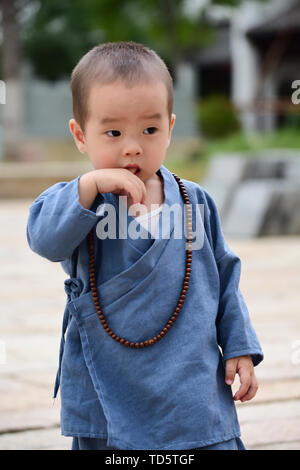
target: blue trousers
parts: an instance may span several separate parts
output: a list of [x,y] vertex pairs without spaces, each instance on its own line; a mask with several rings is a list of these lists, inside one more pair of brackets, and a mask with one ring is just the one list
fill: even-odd
[[[113,447],[107,446],[106,439],[93,438],[77,437],[73,437],[72,450],[121,450]],[[199,448],[191,449],[186,449],[190,451],[195,450],[246,450],[246,449],[241,439],[238,437],[230,440]]]

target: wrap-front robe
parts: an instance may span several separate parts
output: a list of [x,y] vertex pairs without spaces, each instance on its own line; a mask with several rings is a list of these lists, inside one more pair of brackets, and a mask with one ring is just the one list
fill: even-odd
[[[231,251],[224,239],[216,206],[211,196],[198,184],[182,179],[192,204],[193,232],[203,236],[201,247],[193,250],[192,267],[189,288],[182,308],[175,323],[164,337],[152,346],[138,349],[123,346],[111,338],[101,325],[93,300],[89,283],[89,259],[87,235],[93,228],[97,288],[102,310],[111,329],[119,336],[134,342],[141,342],[158,334],[168,321],[178,302],[185,273],[186,238],[175,236],[174,223],[181,215],[169,216],[169,224],[162,224],[164,212],[174,204],[179,205],[184,223],[184,204],[178,185],[171,172],[163,164],[157,173],[163,179],[164,203],[160,219],[160,236],[154,240],[127,210],[121,214],[120,196],[110,193],[98,194],[90,210],[83,208],[79,202],[78,183],[80,176],[69,182],[60,182],[47,189],[31,204],[27,227],[27,239],[32,250],[52,261],[59,261],[69,277],[65,282],[67,300],[64,315],[58,369],[54,391],[55,397],[60,385],[61,405],[61,429],[63,435],[107,439],[107,445],[123,449],[186,449],[206,446],[241,436],[230,385],[225,384],[225,363],[227,359],[243,355],[251,355],[255,367],[264,357],[239,287],[241,263],[237,255]],[[116,211],[116,237],[99,236],[103,229],[107,204]],[[123,235],[130,224],[136,224],[136,231],[144,235],[136,239]]]

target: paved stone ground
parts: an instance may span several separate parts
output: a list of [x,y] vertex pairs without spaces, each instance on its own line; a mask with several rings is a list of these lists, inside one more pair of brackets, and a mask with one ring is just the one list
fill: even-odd
[[[52,263],[31,252],[26,241],[26,225],[30,200],[0,200],[0,262],[1,299],[0,308],[0,449],[71,449],[71,438],[60,436],[59,419],[60,402],[58,397],[53,404],[52,393],[57,365],[62,315],[65,304],[63,282],[66,276],[58,263]],[[252,240],[227,240],[232,249],[240,256],[242,263],[241,289],[249,309],[253,323],[264,349],[265,359],[256,369],[260,387],[256,397],[252,401],[237,405],[243,439],[248,449],[300,449],[300,238],[283,237]],[[237,388],[236,380],[233,389]]]

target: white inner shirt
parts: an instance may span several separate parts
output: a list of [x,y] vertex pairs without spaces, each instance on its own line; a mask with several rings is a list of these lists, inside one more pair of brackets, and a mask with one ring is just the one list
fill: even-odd
[[162,210],[163,205],[162,203],[159,207],[145,214],[140,215],[135,217],[135,220],[147,230],[151,234],[153,238],[157,238],[158,230],[159,217]]

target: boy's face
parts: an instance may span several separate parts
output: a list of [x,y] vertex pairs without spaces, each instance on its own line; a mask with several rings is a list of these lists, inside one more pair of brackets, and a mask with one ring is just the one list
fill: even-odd
[[120,81],[114,83],[105,85],[93,85],[90,92],[89,101],[89,116],[83,133],[79,125],[75,120],[71,119],[69,125],[79,151],[83,153],[87,153],[95,169],[110,168],[124,168],[130,164],[137,164],[140,168],[140,172],[136,175],[145,182],[159,169],[164,159],[170,140],[172,130],[176,117],[173,113],[170,125],[167,109],[167,91],[164,83],[160,81],[142,84],[137,84],[129,88]]

